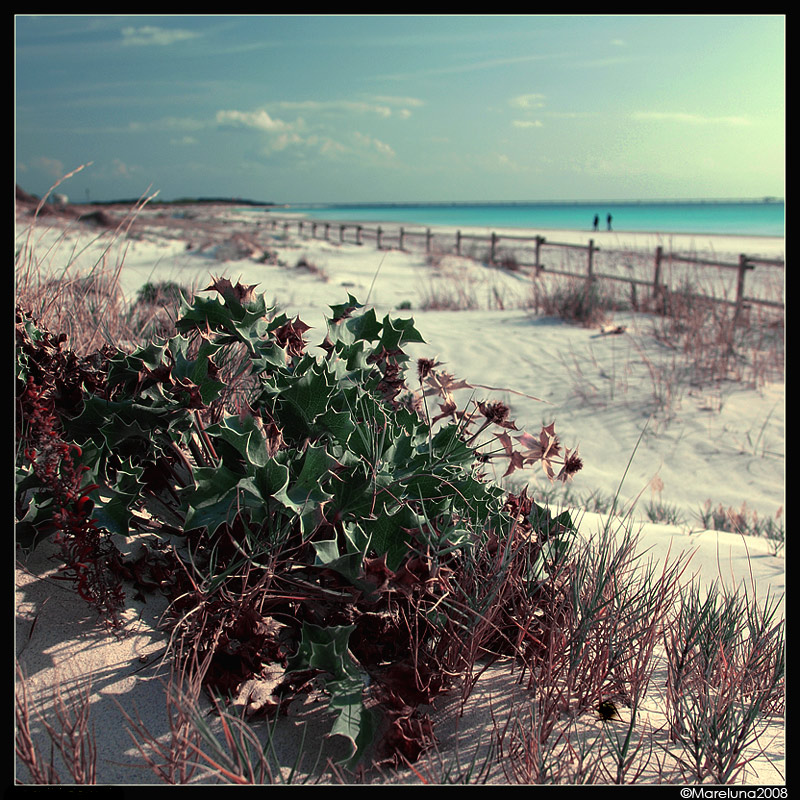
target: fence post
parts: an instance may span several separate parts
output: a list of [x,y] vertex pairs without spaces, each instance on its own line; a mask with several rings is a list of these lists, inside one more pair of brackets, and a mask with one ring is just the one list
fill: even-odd
[[376,247],[379,251],[381,249],[381,245],[382,229],[380,225],[377,227],[376,238]]
[[339,228],[339,242],[343,244],[344,238],[344,233],[345,225],[340,223]]
[[356,229],[356,243],[359,245],[363,244],[362,243],[362,226],[357,224]]
[[538,235],[536,236],[535,255],[535,262],[536,276],[539,277],[542,267],[540,260],[540,256],[541,244],[545,241],[545,237]]
[[589,239],[588,252],[587,275],[587,282],[591,283],[593,279],[593,253],[595,249],[594,246],[594,239]]
[[734,317],[734,326],[738,323],[741,312],[744,307],[744,288],[746,271],[749,269],[754,269],[754,265],[749,262],[745,254],[740,254],[739,259],[737,281],[737,288],[736,303]]
[[329,241],[329,235],[330,223],[325,222],[325,241]]
[[491,235],[490,263],[491,264],[495,264],[496,250],[496,246],[498,239],[497,234],[493,231]]
[[655,300],[661,295],[661,266],[663,254],[663,246],[657,245],[655,253],[655,257],[654,274],[652,299]]
[[456,254],[459,255],[461,254],[460,248],[461,242],[461,231],[457,229],[456,236]]
[[427,227],[426,232],[426,253],[430,253],[431,241],[431,229]]
[[403,251],[404,237],[404,228],[401,226],[399,229],[399,250]]

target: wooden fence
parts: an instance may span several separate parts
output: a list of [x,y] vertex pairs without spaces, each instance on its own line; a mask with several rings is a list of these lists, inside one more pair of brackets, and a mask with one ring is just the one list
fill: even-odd
[[[466,234],[456,229],[453,245],[443,248],[440,243],[441,239],[452,234],[407,228],[403,226],[385,228],[379,225],[374,228],[354,223],[337,223],[324,221],[281,217],[269,215],[268,222],[272,230],[281,229],[286,235],[294,227],[298,235],[335,242],[363,245],[367,239],[372,240],[376,248],[408,250],[410,242],[424,240],[424,252],[431,253],[435,243],[439,252],[452,252],[461,256],[464,243],[484,243],[487,248],[484,259],[490,264],[531,270],[534,277],[539,277],[543,274],[569,276],[592,281],[599,279],[629,283],[634,294],[637,286],[647,287],[652,298],[660,297],[672,290],[663,280],[664,264],[680,263],[723,270],[736,270],[736,299],[722,298],[706,294],[694,293],[712,301],[735,306],[737,315],[743,309],[755,304],[780,309],[785,309],[784,302],[745,295],[745,276],[757,266],[784,268],[786,263],[780,259],[767,259],[740,254],[737,262],[720,261],[663,251],[662,245],[655,249],[652,278],[615,275],[597,271],[595,255],[602,250],[591,238],[587,245],[549,241],[542,235],[529,236],[492,233],[486,235]],[[545,263],[548,248],[585,252],[585,272],[557,269]],[[521,249],[534,255],[532,261],[519,260],[515,253]],[[620,251],[606,250],[603,255],[624,257],[630,254]],[[500,247],[501,240],[512,244]]]

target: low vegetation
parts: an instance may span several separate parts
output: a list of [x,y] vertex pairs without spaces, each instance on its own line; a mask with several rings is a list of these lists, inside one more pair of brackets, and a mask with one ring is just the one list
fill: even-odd
[[[23,551],[52,536],[61,547],[62,573],[112,630],[122,633],[126,591],[166,593],[171,604],[164,622],[174,675],[166,697],[175,724],[166,747],[129,715],[145,762],[164,781],[211,780],[241,784],[288,780],[268,745],[272,722],[298,696],[317,690],[333,712],[332,735],[348,742],[346,757],[323,767],[329,779],[368,779],[371,770],[411,768],[422,781],[634,782],[646,773],[665,781],[734,781],[746,770],[766,718],[784,713],[784,632],[774,604],[757,605],[740,590],[701,597],[681,580],[686,562],[642,565],[629,528],[608,528],[586,541],[570,513],[553,514],[543,499],[503,489],[486,478],[487,464],[498,462],[506,478],[526,469],[542,470],[549,480],[566,485],[583,464],[577,451],[564,446],[551,423],[532,434],[518,429],[505,404],[480,398],[458,407],[453,392],[470,386],[426,359],[411,363],[403,348],[423,339],[412,319],[381,318],[353,297],[331,309],[321,355],[309,355],[306,324],[273,308],[251,287],[217,277],[203,292],[153,283],[141,289],[136,305],[175,309],[159,330],[124,308],[113,290],[91,291],[102,275],[68,279],[82,302],[64,302],[37,283],[36,269],[18,267],[16,326],[16,543]],[[435,776],[414,767],[437,748],[432,700],[459,691],[466,702],[480,674],[492,664],[516,665],[531,699],[528,711],[497,725],[492,761],[460,771],[443,764]],[[94,781],[87,697],[77,697],[46,728],[54,747],[73,765],[73,782]],[[32,717],[22,676],[17,702],[17,754],[35,782],[54,783],[58,777],[31,737]],[[662,753],[649,751],[641,709],[657,669],[667,667],[670,682],[664,700],[669,742]],[[253,720],[235,715],[230,704],[243,683],[261,680],[264,699]],[[595,746],[585,749],[571,722],[587,714],[603,718]],[[138,536],[144,549],[135,562],[116,549],[113,535]],[[219,725],[215,728],[198,709],[202,693],[211,699]],[[623,710],[621,728],[612,728],[610,709]],[[77,735],[59,739],[58,724]],[[267,730],[267,745],[253,732]]]
[[[478,402],[471,411],[457,409],[451,398],[456,381],[427,361],[417,365],[421,392],[414,397],[406,383],[403,344],[422,340],[410,320],[379,319],[355,300],[333,308],[322,361],[305,354],[304,323],[274,314],[251,288],[219,279],[211,286],[225,301],[196,297],[177,322],[177,336],[126,352],[108,349],[83,359],[62,350],[61,341],[18,310],[18,541],[23,547],[54,531],[62,545],[66,571],[79,593],[115,627],[124,598],[119,576],[126,571],[111,543],[111,534],[176,532],[185,538],[188,562],[174,565],[174,637],[206,667],[205,686],[231,692],[267,659],[283,664],[287,676],[273,694],[293,693],[315,673],[326,674],[331,704],[341,712],[333,731],[351,739],[359,759],[376,725],[357,688],[368,684],[396,714],[431,700],[465,669],[465,657],[485,649],[479,631],[496,638],[484,616],[505,570],[477,568],[502,553],[524,561],[530,583],[562,557],[573,529],[568,517],[553,523],[525,497],[505,497],[481,477],[480,464],[499,458],[509,460],[508,472],[539,461],[550,476],[567,479],[582,466],[576,452],[562,449],[551,424],[535,436],[509,437],[516,428],[503,404]],[[224,395],[219,363],[231,361],[238,352],[237,375],[245,384],[244,394]],[[441,412],[430,418],[426,410],[431,397],[439,398]],[[228,638],[239,641],[236,659],[226,656]],[[251,597],[254,607],[242,607],[242,595]]]

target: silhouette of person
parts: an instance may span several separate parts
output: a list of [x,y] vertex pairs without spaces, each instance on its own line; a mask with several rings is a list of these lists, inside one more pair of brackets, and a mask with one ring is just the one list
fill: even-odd
[[612,215],[609,213],[607,216],[607,230],[610,231],[612,230]]
[[599,215],[595,215],[594,217],[593,224],[593,230],[596,231],[598,230],[599,220]]

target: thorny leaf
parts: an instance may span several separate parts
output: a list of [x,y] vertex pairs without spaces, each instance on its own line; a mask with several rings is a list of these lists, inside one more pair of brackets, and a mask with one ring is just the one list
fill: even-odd
[[238,283],[234,285],[226,278],[214,278],[212,275],[212,284],[204,291],[214,290],[220,293],[226,301],[236,306],[243,306],[253,301],[254,297],[254,289],[259,284],[247,285]]
[[348,293],[348,302],[343,304],[333,305],[329,306],[333,312],[333,316],[331,322],[335,324],[350,317],[354,311],[364,307],[362,303],[361,305],[354,296]]
[[306,343],[302,335],[311,328],[297,317],[292,321],[288,321],[273,331],[273,333],[280,347],[284,349],[289,357],[294,357],[302,355],[305,351]]
[[303,622],[301,641],[297,651],[288,661],[287,668],[291,671],[315,668],[325,674],[325,688],[331,695],[330,706],[340,712],[330,733],[346,736],[353,743],[353,756],[345,761],[352,766],[363,753],[364,748],[371,743],[375,725],[375,718],[371,711],[365,707],[363,693],[366,677],[348,649],[348,643],[355,626],[331,626],[324,628]]

